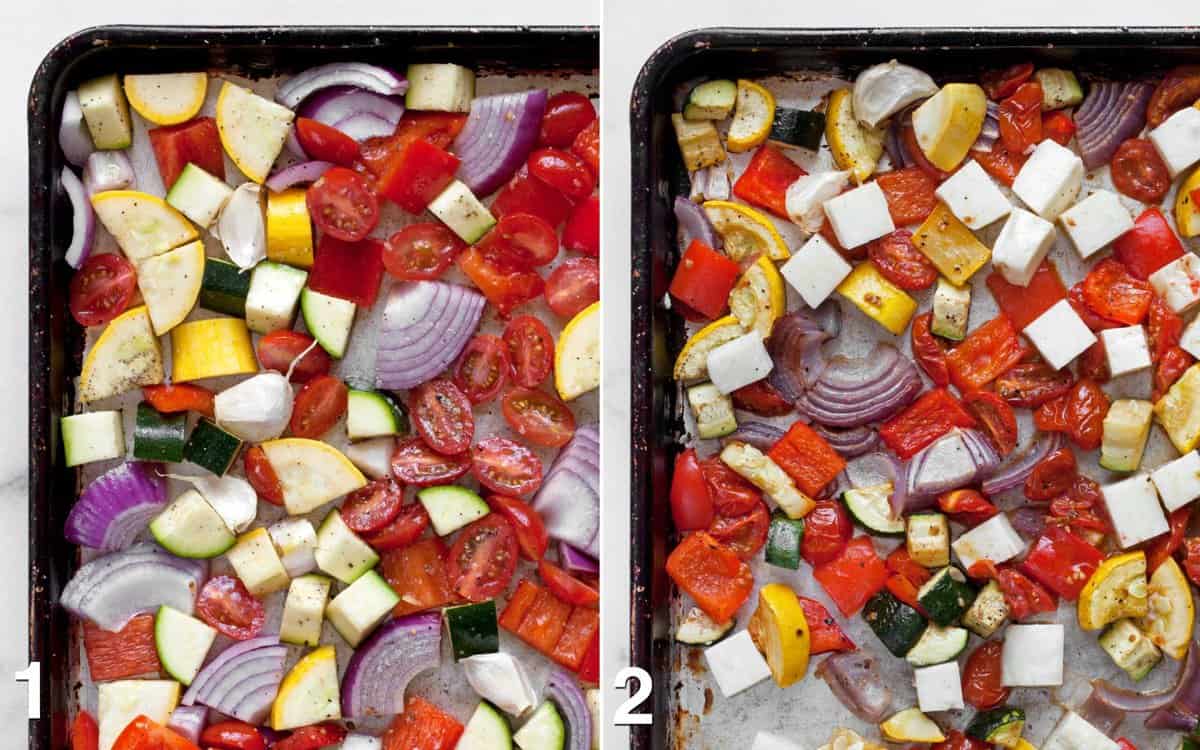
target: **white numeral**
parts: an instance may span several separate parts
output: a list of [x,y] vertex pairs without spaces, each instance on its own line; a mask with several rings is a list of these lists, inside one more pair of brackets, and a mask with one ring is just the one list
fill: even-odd
[[40,719],[40,702],[41,698],[40,681],[40,662],[34,661],[24,670],[13,673],[16,682],[27,682],[28,708],[28,719]]
[[653,682],[649,673],[642,668],[629,666],[619,670],[612,686],[617,689],[627,688],[631,679],[636,681],[637,687],[634,693],[617,707],[613,720],[614,724],[619,726],[638,725],[652,725],[653,717],[651,713],[632,713],[633,710],[649,697],[652,691]]

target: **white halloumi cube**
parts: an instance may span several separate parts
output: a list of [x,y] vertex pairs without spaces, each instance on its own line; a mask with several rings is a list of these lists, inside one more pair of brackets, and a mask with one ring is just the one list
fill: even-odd
[[1200,316],[1192,320],[1185,328],[1181,335],[1180,346],[1191,355],[1200,359]]
[[994,244],[991,261],[993,265],[1009,283],[1023,287],[1028,286],[1040,264],[1052,248],[1056,237],[1056,230],[1051,222],[1020,208],[1013,208]]
[[823,202],[823,207],[838,240],[842,247],[851,249],[888,234],[895,230],[884,193],[876,182],[870,182]]
[[1169,526],[1150,475],[1139,474],[1103,487],[1101,491],[1119,546],[1124,549],[1169,531]]
[[787,188],[785,195],[785,207],[789,218],[807,233],[814,234],[820,230],[826,218],[823,204],[844,191],[849,184],[852,173],[848,171],[817,172],[800,177]]
[[1005,514],[999,514],[959,536],[951,545],[954,552],[964,569],[969,570],[977,561],[986,560],[999,564],[1018,556],[1025,550],[1026,543],[1012,526]]
[[1012,204],[991,178],[975,160],[969,160],[964,165],[937,188],[935,194],[963,224],[974,230],[981,229],[1008,215],[1012,208]]
[[731,697],[770,677],[770,667],[755,646],[748,631],[743,630],[707,648],[704,653],[708,668],[717,682],[718,686],[725,697]]
[[1085,169],[1081,159],[1076,153],[1048,138],[1040,143],[1022,166],[1013,183],[1012,190],[1032,211],[1047,220],[1053,221],[1075,202],[1080,190]]
[[766,377],[772,370],[773,362],[760,335],[753,331],[714,348],[707,356],[707,367],[710,380],[724,394],[728,394],[737,389]]
[[949,710],[960,710],[964,708],[959,665],[954,660],[944,663],[914,670],[914,679],[920,710],[924,713]]
[[802,746],[784,737],[773,733],[759,730],[756,734],[750,750],[803,750]]
[[1200,160],[1200,110],[1188,106],[1178,111],[1157,127],[1149,132],[1148,137],[1162,158],[1173,178]]
[[1055,304],[1026,327],[1023,332],[1031,341],[1048,364],[1056,370],[1064,367],[1096,342],[1096,337],[1071,306],[1068,301],[1064,299]]
[[1194,307],[1200,300],[1200,258],[1190,252],[1185,252],[1182,256],[1165,265],[1150,275],[1148,281],[1157,293],[1175,313],[1182,314]]
[[1051,733],[1041,744],[1041,750],[1120,750],[1120,745],[1078,714],[1072,711],[1067,711]]
[[1162,502],[1168,512],[1172,512],[1190,503],[1200,497],[1200,454],[1193,450],[1159,467],[1151,473],[1151,478]]
[[1098,335],[1104,345],[1110,374],[1115,377],[1149,368],[1152,363],[1144,326],[1140,325],[1134,325],[1123,327],[1103,330]]
[[1060,624],[1012,624],[1005,630],[1002,652],[1002,685],[1009,687],[1033,687],[1060,686],[1063,682],[1064,626]]
[[1123,206],[1115,193],[1105,190],[1098,190],[1062,213],[1058,218],[1082,259],[1086,259],[1132,228],[1134,223],[1129,211]]
[[815,308],[825,301],[851,272],[853,268],[832,245],[821,234],[815,234],[780,267],[780,273],[810,307]]

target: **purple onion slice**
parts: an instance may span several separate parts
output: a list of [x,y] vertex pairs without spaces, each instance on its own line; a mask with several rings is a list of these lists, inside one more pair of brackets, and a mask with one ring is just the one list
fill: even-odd
[[472,101],[470,113],[463,129],[456,138],[451,149],[462,161],[456,176],[479,197],[490,195],[510,179],[525,162],[536,142],[547,101],[547,92],[544,88],[529,91],[480,97]]

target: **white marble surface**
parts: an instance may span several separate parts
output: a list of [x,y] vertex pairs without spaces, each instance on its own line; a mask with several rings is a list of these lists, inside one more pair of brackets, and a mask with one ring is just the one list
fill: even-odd
[[586,2],[463,0],[453,3],[424,3],[384,0],[331,3],[318,0],[278,0],[272,3],[247,3],[242,0],[207,0],[197,3],[132,0],[111,4],[72,0],[11,1],[0,4],[0,58],[5,66],[0,81],[0,173],[7,176],[0,185],[0,237],[4,237],[6,260],[12,264],[0,277],[0,293],[10,325],[0,327],[0,350],[12,354],[0,359],[0,381],[11,387],[11,396],[0,403],[0,422],[8,426],[0,432],[0,572],[0,675],[0,725],[6,728],[0,748],[25,747],[26,688],[12,681],[12,673],[25,667],[27,648],[27,430],[27,262],[27,197],[26,100],[32,75],[45,54],[59,41],[79,29],[104,24],[244,25],[593,25],[600,22],[600,0]]

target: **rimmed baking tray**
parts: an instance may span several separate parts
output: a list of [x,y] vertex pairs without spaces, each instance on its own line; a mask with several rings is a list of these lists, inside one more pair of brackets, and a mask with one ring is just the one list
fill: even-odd
[[68,198],[57,190],[58,175],[64,163],[56,137],[65,93],[91,76],[118,70],[129,73],[197,69],[255,78],[290,73],[322,63],[352,60],[391,66],[423,61],[458,62],[481,73],[514,75],[596,73],[599,56],[599,30],[589,27],[184,27],[110,26],[82,30],[54,47],[39,66],[30,89],[28,117],[30,170],[29,327],[30,536],[29,659],[41,663],[41,719],[29,721],[30,749],[45,750],[67,747],[67,713],[76,685],[71,684],[69,617],[55,602],[77,563],[76,549],[62,538],[63,525],[76,493],[76,472],[63,466],[57,422],[73,402],[73,379],[79,372],[84,342],[83,331],[71,318],[66,307],[70,270],[62,259],[72,231]]
[[[632,211],[631,454],[631,653],[633,663],[650,672],[655,688],[642,711],[653,711],[654,723],[630,729],[633,749],[725,747],[729,744],[695,730],[704,718],[679,707],[678,692],[695,684],[691,668],[681,664],[680,649],[672,649],[669,628],[672,587],[662,568],[673,536],[668,499],[673,459],[685,439],[684,405],[671,373],[673,359],[685,340],[684,321],[661,304],[679,254],[672,203],[677,194],[687,194],[688,184],[669,119],[687,82],[710,76],[802,80],[807,72],[852,79],[861,68],[896,57],[925,70],[940,81],[955,73],[977,77],[982,70],[1030,60],[1041,66],[1073,67],[1095,75],[1129,79],[1131,72],[1148,75],[1179,64],[1200,61],[1200,31],[1196,28],[1115,28],[759,29],[712,28],[693,31],[674,38],[655,51],[641,70],[631,100]],[[748,712],[735,712],[721,736],[750,740],[757,728]],[[782,692],[770,705],[774,711],[805,711]]]

